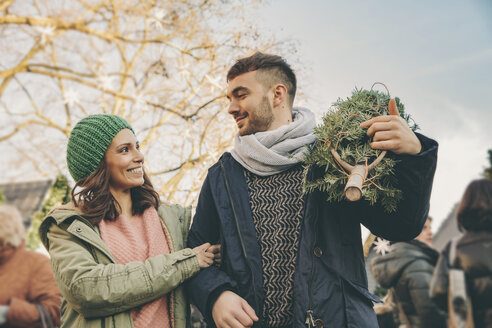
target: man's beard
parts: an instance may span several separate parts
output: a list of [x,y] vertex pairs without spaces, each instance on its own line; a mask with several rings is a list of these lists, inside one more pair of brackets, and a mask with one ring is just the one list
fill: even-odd
[[273,109],[270,104],[267,96],[264,96],[258,107],[256,111],[248,113],[247,124],[241,132],[241,128],[238,135],[242,136],[251,134],[268,130],[274,120]]

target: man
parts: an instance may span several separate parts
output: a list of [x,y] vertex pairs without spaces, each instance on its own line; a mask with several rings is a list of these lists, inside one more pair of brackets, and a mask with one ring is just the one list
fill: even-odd
[[395,302],[399,308],[399,323],[403,325],[406,324],[413,328],[424,327],[446,328],[446,315],[436,305],[430,298],[429,293],[430,282],[439,256],[438,252],[432,248],[432,242],[431,217],[428,217],[422,231],[414,240],[407,242],[398,242],[391,245],[389,253],[384,255],[376,254],[371,261],[371,269],[374,277],[381,286],[388,289],[392,287],[396,295]]
[[[375,234],[391,240],[409,240],[419,234],[428,212],[428,203],[436,161],[437,143],[427,138],[414,134],[400,116],[383,116],[371,119],[361,125],[373,139],[372,148],[389,150],[401,155],[398,176],[404,196],[397,213],[389,215],[379,207],[371,206],[365,201],[333,203],[326,202],[324,194],[317,192],[306,195],[302,193],[303,168],[301,161],[307,145],[317,141],[312,131],[315,125],[314,114],[308,109],[293,107],[296,90],[296,77],[289,65],[279,56],[258,53],[239,60],[229,69],[227,96],[230,101],[229,112],[236,122],[239,130],[232,153],[225,153],[209,170],[201,191],[188,242],[191,247],[205,242],[221,243],[222,264],[203,270],[189,282],[188,289],[193,300],[210,324],[220,327],[321,327],[326,324],[335,327],[378,327],[371,301],[379,300],[368,292],[360,235],[360,223],[364,224]],[[318,174],[315,169],[308,174]]]

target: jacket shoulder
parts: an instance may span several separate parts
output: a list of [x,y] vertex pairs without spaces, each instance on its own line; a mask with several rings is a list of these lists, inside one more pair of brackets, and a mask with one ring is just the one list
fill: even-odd
[[62,229],[67,227],[69,223],[73,221],[76,217],[81,216],[81,212],[77,210],[74,204],[71,202],[66,204],[58,206],[52,209],[43,220],[39,228],[38,233],[42,243],[46,249],[49,249],[49,242],[47,236],[50,227],[54,224],[62,228]]
[[[176,204],[162,203],[158,208],[158,213],[163,223],[167,228],[171,234],[175,238],[182,239],[184,244],[184,240],[186,240],[191,222],[191,206],[185,207]],[[178,245],[179,247],[183,247],[183,245]]]
[[166,218],[164,217],[172,216],[176,218],[184,218],[190,211],[191,213],[191,206],[185,207],[182,206],[177,204],[165,203],[161,203],[158,208],[158,213],[161,218],[162,219]]
[[220,168],[222,164],[227,164],[231,162],[235,162],[235,160],[232,156],[230,152],[224,152],[220,157],[217,162],[210,167],[209,166],[208,172],[210,173],[215,171]]
[[235,160],[230,152],[224,152],[221,156],[217,162],[210,167],[209,166],[208,172],[207,179],[215,181],[222,173],[221,167],[224,167],[227,172],[237,172],[243,168],[241,164]]

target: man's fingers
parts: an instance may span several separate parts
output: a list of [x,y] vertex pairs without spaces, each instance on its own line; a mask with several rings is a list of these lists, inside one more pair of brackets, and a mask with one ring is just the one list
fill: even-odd
[[365,128],[369,127],[375,123],[382,122],[388,122],[394,119],[394,117],[386,115],[382,115],[384,116],[379,116],[371,118],[371,119],[361,123],[360,126],[361,128]]
[[259,319],[256,314],[253,308],[248,304],[246,300],[242,299],[241,301],[241,305],[243,309],[253,321],[258,321]]
[[384,141],[372,142],[371,144],[371,148],[375,149],[384,150],[392,150],[396,148],[397,148],[397,143],[393,140],[386,140]]
[[377,123],[373,123],[369,128],[366,133],[369,137],[372,137],[376,134],[374,133],[379,133],[383,131],[388,131],[392,130],[393,126],[391,122],[375,122]]
[[389,140],[395,137],[395,132],[393,131],[387,130],[389,131],[378,131],[378,133],[374,134],[373,138],[373,142],[375,142]]
[[387,122],[394,119],[395,118],[391,116],[398,116],[399,118],[399,112],[396,103],[395,99],[391,98],[388,104],[388,110],[390,115],[383,115],[374,117],[360,124],[361,129],[362,128],[366,128],[377,122]]
[[394,98],[391,98],[389,101],[388,106],[388,110],[390,115],[399,115],[399,112],[397,108],[396,102]]
[[250,327],[253,325],[253,321],[252,318],[250,318],[249,314],[244,311],[238,311],[235,315],[235,319],[240,323],[241,327]]
[[216,253],[220,253],[221,245],[219,244],[214,244],[216,245],[212,245],[206,250],[209,252],[216,254]]

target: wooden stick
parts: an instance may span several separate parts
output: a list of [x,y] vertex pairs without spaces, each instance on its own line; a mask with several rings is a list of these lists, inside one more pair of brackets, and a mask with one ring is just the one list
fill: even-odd
[[362,196],[362,186],[367,176],[368,172],[372,169],[383,159],[387,152],[383,151],[370,165],[364,164],[365,165],[359,164],[354,166],[349,164],[342,160],[338,153],[331,147],[330,151],[335,160],[344,168],[349,171],[348,180],[344,190],[344,193],[347,200],[352,201],[358,201]]

